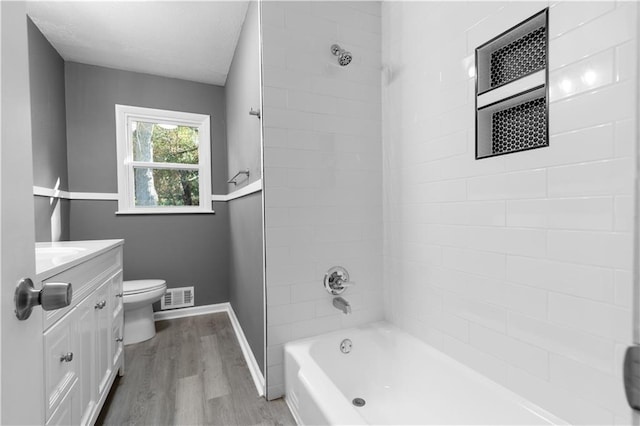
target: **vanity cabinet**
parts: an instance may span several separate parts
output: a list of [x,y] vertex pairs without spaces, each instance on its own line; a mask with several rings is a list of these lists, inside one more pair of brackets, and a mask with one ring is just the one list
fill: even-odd
[[94,424],[117,373],[123,373],[124,357],[122,338],[123,311],[122,304],[122,247],[121,242],[84,261],[77,262],[66,269],[42,280],[42,282],[71,282],[73,289],[71,306],[55,311],[50,311],[43,317],[44,363],[46,402],[45,416],[47,425],[68,424]]

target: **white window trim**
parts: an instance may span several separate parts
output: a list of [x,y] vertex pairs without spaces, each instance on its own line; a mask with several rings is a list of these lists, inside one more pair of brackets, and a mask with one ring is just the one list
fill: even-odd
[[[199,213],[213,213],[211,195],[211,154],[210,119],[208,115],[115,104],[116,120],[116,133],[118,168],[118,210],[115,214],[176,214]],[[174,168],[198,170],[199,178],[199,206],[136,207],[134,203],[134,195],[133,152],[129,129],[131,120],[140,121],[162,122],[170,124],[194,127],[198,128],[200,140],[199,147],[199,165],[181,165],[177,167],[170,164],[164,165],[152,162],[153,168]],[[137,161],[135,165],[145,165]]]

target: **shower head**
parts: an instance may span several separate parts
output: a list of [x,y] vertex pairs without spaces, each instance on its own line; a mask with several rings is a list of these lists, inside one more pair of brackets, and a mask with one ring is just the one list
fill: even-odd
[[338,57],[338,64],[342,66],[346,66],[351,62],[353,58],[351,52],[349,52],[343,49],[342,49],[339,45],[335,44],[331,46],[331,51],[333,55]]

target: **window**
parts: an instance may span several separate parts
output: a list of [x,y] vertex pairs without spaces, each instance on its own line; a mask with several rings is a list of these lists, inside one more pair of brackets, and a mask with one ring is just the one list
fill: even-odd
[[118,167],[118,185],[119,213],[211,213],[210,128],[209,116],[196,114],[121,105],[116,105],[116,120]]

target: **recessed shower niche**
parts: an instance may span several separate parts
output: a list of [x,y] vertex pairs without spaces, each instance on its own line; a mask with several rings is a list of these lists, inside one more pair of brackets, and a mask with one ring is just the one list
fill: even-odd
[[483,158],[548,146],[548,9],[545,9],[482,45],[476,48],[476,159]]

